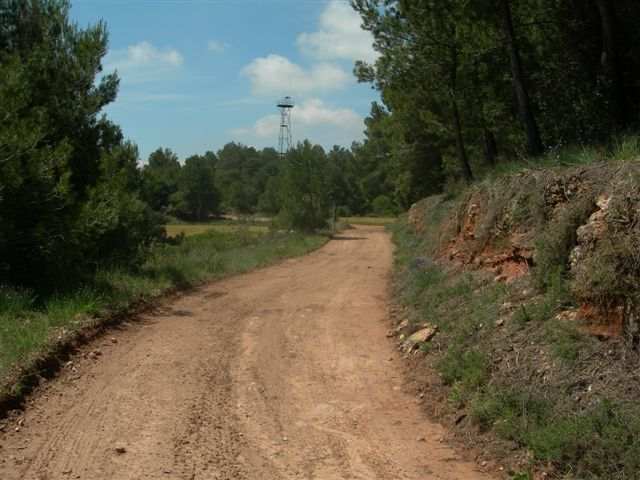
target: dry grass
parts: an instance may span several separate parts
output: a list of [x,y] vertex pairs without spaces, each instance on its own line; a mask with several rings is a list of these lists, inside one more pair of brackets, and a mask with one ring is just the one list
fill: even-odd
[[224,233],[236,232],[241,230],[245,230],[254,233],[267,233],[269,229],[267,226],[259,225],[250,225],[238,224],[223,223],[219,224],[169,224],[164,226],[169,237],[175,237],[183,233],[187,237],[201,234],[212,231]]
[[384,226],[395,223],[398,219],[395,217],[342,217],[339,219],[343,222],[353,225],[369,225]]

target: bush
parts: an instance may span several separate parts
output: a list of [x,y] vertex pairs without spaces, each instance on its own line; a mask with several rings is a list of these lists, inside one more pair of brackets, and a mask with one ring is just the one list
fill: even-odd
[[91,273],[99,262],[131,261],[159,230],[146,205],[138,199],[139,178],[137,148],[124,140],[121,130],[99,113],[116,97],[118,81],[116,74],[101,74],[101,61],[107,50],[107,32],[103,23],[82,29],[70,20],[70,5],[68,1],[34,0],[2,3],[0,63],[0,250],[0,283],[31,287],[40,295],[61,289],[84,274]]
[[489,377],[489,365],[486,356],[479,351],[471,350],[464,352],[457,348],[450,348],[445,356],[438,364],[438,369],[442,376],[443,381],[448,385],[460,382],[465,389],[469,390],[476,389],[486,383]]
[[281,224],[288,228],[309,231],[326,227],[330,214],[330,199],[328,193],[327,176],[325,154],[321,147],[305,141],[289,152],[286,159],[286,164],[281,185],[281,209],[278,217]]
[[372,209],[374,214],[381,216],[390,216],[396,214],[396,209],[394,205],[392,200],[388,197],[384,195],[378,195],[372,202]]
[[594,209],[594,200],[590,197],[584,197],[571,202],[562,209],[555,218],[548,222],[544,230],[540,235],[536,243],[535,269],[533,271],[533,277],[537,287],[544,290],[550,286],[552,281],[567,271],[570,253],[576,244],[577,228],[584,224]]
[[471,415],[483,430],[495,429],[501,437],[514,441],[522,445],[527,443],[528,431],[538,425],[545,424],[551,415],[551,404],[529,393],[500,387],[494,386],[476,396],[471,405]]
[[352,216],[352,212],[350,208],[346,205],[342,205],[337,208],[336,212],[338,217],[348,217]]
[[115,189],[113,184],[105,183],[92,190],[87,201],[83,206],[75,228],[79,250],[83,255],[84,262],[95,267],[101,264],[137,264],[143,260],[146,247],[163,234],[162,216],[155,213],[134,194]]
[[537,459],[553,462],[560,467],[562,471],[572,471],[580,478],[598,478],[617,479],[636,478],[640,467],[640,442],[636,434],[640,429],[640,419],[637,408],[603,401],[586,412],[572,415],[536,426],[528,434],[528,444]]

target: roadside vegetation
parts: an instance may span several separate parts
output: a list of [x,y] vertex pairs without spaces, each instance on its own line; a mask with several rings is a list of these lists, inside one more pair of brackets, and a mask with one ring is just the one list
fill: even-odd
[[492,177],[455,192],[428,198],[417,204],[403,220],[391,226],[396,246],[395,295],[407,309],[402,316],[410,322],[401,332],[407,336],[427,322],[438,327],[438,336],[420,346],[427,363],[420,367],[438,372],[437,380],[422,385],[431,398],[445,397],[445,410],[463,440],[471,438],[502,463],[510,465],[514,478],[533,478],[534,472],[544,471],[551,478],[584,479],[634,479],[640,469],[640,412],[636,400],[640,390],[636,299],[640,294],[636,259],[638,190],[640,186],[640,142],[630,135],[608,151],[574,160],[574,151],[560,152],[565,166],[522,168]]

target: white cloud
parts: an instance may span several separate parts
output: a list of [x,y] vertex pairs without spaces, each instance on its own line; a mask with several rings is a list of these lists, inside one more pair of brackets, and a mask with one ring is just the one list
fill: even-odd
[[[353,110],[346,108],[332,108],[319,99],[314,98],[305,101],[293,108],[292,115],[292,130],[295,139],[300,140],[307,138],[325,145],[339,144],[348,145],[354,140],[362,138],[364,127],[364,119]],[[246,143],[257,140],[259,144],[266,139],[268,144],[276,142],[280,125],[280,117],[276,113],[259,118],[252,127],[232,130],[231,134],[239,141]]]
[[339,127],[350,128],[356,126],[361,128],[363,120],[357,113],[350,109],[344,108],[333,109],[326,106],[320,99],[311,99],[304,102],[296,109],[294,107],[295,115],[295,119],[304,125],[311,125],[331,124]]
[[222,53],[229,48],[230,45],[228,43],[215,40],[210,40],[207,45],[207,47],[210,52],[217,53]]
[[373,38],[371,33],[362,29],[360,15],[346,2],[338,0],[331,0],[321,15],[318,31],[311,33],[303,33],[298,36],[297,41],[298,47],[304,52],[316,58],[326,60],[330,59],[363,60],[369,62],[374,62],[378,55],[373,48]]
[[105,59],[105,71],[110,71],[117,70],[124,82],[139,83],[155,79],[170,72],[180,68],[184,63],[184,59],[180,52],[172,48],[160,49],[146,41],[132,45],[124,49],[110,51]]
[[265,57],[255,59],[242,70],[243,74],[251,79],[252,87],[252,92],[257,95],[278,95],[291,94],[296,95],[307,94],[311,92],[326,91],[344,88],[352,79],[351,75],[338,66],[326,63],[317,64],[306,70],[282,56],[275,54],[271,54]]

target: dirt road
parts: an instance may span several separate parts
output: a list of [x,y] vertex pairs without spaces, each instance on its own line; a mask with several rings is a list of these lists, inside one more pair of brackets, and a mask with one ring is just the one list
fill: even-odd
[[106,480],[153,479],[361,479],[365,480],[488,479],[472,464],[463,462],[452,449],[439,441],[443,431],[424,417],[414,398],[402,390],[401,360],[385,335],[387,290],[392,258],[390,239],[381,229],[366,227],[352,230],[310,255],[204,287],[88,346],[84,357],[67,366],[61,377],[43,389],[30,404],[21,423],[0,434],[0,478],[4,480],[31,479],[47,480],[68,479]]

